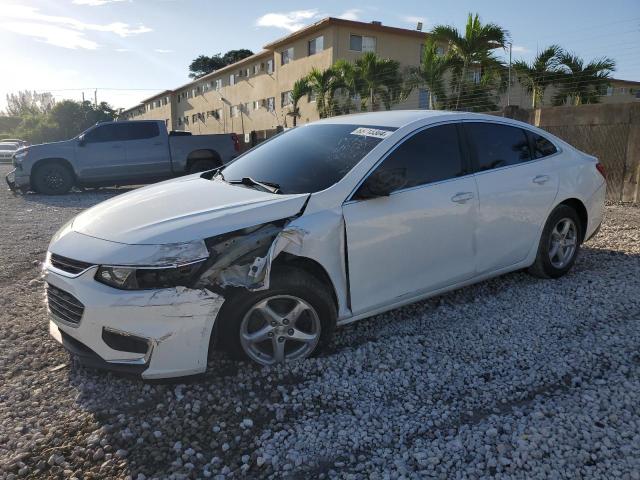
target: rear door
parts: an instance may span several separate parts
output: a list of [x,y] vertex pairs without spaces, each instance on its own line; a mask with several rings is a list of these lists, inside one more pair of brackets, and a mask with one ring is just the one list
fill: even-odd
[[478,210],[476,184],[460,148],[457,125],[452,123],[427,128],[413,135],[394,148],[376,169],[384,172],[405,171],[408,182],[386,197],[363,199],[354,198],[344,204],[343,211],[346,227],[347,251],[352,309],[355,314],[375,307],[400,301],[405,298],[436,289],[471,278],[475,268],[474,235]]
[[479,274],[494,271],[514,265],[524,260],[532,248],[537,246],[540,230],[552,205],[558,190],[559,181],[550,156],[539,158],[526,131],[520,127],[498,123],[465,121],[463,125],[469,142],[476,170],[475,176],[479,194],[479,213],[477,233],[477,269]]
[[171,164],[169,154],[169,146],[166,132],[161,130],[158,122],[137,121],[126,123],[125,144],[127,155],[128,176],[132,179],[149,180],[171,176]]
[[76,169],[80,180],[90,182],[107,182],[119,179],[123,175],[127,176],[127,156],[124,141],[126,133],[125,124],[115,122],[97,126],[86,132],[78,143],[76,149]]

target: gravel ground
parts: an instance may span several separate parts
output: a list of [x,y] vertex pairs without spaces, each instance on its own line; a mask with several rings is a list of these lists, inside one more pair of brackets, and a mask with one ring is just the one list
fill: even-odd
[[49,239],[59,226],[83,209],[122,191],[109,189],[57,197],[0,195],[2,261],[0,270],[0,478],[282,478],[547,478],[640,478],[640,209],[626,205],[608,205],[602,232],[585,246],[572,272],[560,280],[541,281],[518,272],[369,319],[337,331],[335,343],[319,357],[298,364],[266,368],[215,358],[205,376],[185,383],[152,383],[86,370],[72,362],[57,343],[49,338],[39,270]]

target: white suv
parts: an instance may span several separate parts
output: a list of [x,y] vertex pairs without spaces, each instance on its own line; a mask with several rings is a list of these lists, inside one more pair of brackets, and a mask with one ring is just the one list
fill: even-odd
[[595,233],[602,219],[606,185],[601,164],[555,137],[528,124],[486,115],[444,112],[400,111],[336,117],[293,129],[271,139],[219,169],[149,186],[114,198],[82,213],[62,228],[51,241],[45,266],[51,334],[88,365],[138,373],[147,379],[195,374],[206,370],[209,350],[216,343],[234,356],[266,364],[305,358],[330,338],[334,327],[514,270],[526,268],[539,277],[561,277],[572,267],[581,243]]

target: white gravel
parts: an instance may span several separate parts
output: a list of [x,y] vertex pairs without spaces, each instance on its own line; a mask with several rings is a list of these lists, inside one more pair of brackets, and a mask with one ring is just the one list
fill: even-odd
[[46,198],[35,194],[17,198],[0,191],[0,246],[0,478],[274,478],[520,478],[640,478],[640,208],[610,204],[600,235],[586,245],[573,271],[561,280],[542,281],[518,272],[366,320],[337,331],[334,344],[319,357],[297,364],[265,369],[216,357],[205,376],[180,384],[146,384],[137,380],[86,370],[70,362],[61,347],[48,338],[38,260],[42,260],[50,237],[60,225],[80,210],[118,193],[117,189]]

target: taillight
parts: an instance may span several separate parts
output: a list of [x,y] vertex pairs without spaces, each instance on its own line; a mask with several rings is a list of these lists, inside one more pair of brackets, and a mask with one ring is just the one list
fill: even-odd
[[240,150],[240,144],[238,135],[234,133],[232,133],[231,136],[232,140],[234,143],[234,148],[236,152],[239,152]]
[[606,171],[604,165],[598,162],[597,164],[596,162],[596,168],[598,171],[603,177],[606,181]]

